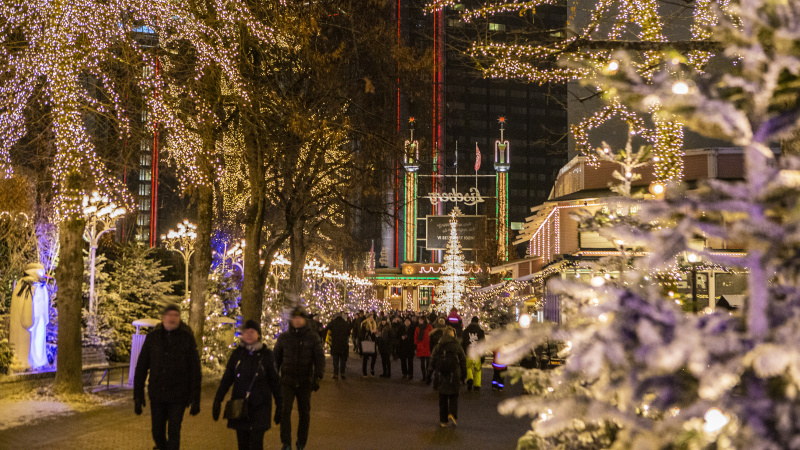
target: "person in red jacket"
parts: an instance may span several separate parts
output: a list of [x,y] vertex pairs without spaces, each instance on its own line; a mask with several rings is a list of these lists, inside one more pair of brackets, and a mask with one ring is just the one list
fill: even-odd
[[429,363],[431,354],[430,343],[430,332],[432,331],[432,327],[427,323],[427,319],[422,315],[418,326],[414,334],[414,340],[416,347],[416,355],[420,361],[420,366],[423,377],[423,381],[427,381],[429,374]]

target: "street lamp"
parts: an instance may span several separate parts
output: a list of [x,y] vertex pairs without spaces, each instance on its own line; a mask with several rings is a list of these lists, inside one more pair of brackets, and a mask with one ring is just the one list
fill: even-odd
[[162,235],[161,238],[164,243],[166,249],[180,253],[183,257],[185,265],[185,291],[187,299],[189,298],[189,264],[191,256],[194,251],[194,244],[197,236],[196,231],[196,226],[187,220],[185,220],[177,225],[178,231],[170,230],[167,235]]
[[231,260],[231,265],[239,267],[243,278],[244,276],[244,250],[246,243],[244,239],[242,240],[229,249],[226,250],[225,254],[225,258]]
[[127,212],[124,207],[119,207],[106,196],[101,196],[98,191],[93,191],[91,196],[84,196],[82,200],[83,215],[87,222],[84,230],[83,237],[90,245],[90,278],[89,301],[89,320],[90,336],[95,336],[97,328],[96,319],[97,309],[95,287],[95,271],[96,252],[100,238],[105,232],[115,230],[116,219]]
[[684,252],[684,260],[689,263],[690,267],[691,281],[691,285],[692,307],[694,313],[698,313],[697,294],[697,265],[702,262],[702,257],[696,253],[690,252]]

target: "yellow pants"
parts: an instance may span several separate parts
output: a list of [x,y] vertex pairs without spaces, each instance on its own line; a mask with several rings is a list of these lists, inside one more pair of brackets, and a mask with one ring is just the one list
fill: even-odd
[[467,370],[466,376],[467,380],[473,380],[473,386],[479,388],[481,387],[481,363],[480,359],[472,359],[468,358],[466,362],[466,366]]

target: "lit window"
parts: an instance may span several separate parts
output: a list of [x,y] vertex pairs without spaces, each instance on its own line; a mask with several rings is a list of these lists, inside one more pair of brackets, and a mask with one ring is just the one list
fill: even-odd
[[149,184],[139,184],[139,188],[138,192],[140,196],[149,196],[151,192],[151,185]]
[[506,26],[503,24],[494,23],[490,23],[489,26],[489,30],[492,31],[504,31],[506,30]]
[[150,169],[140,169],[139,176],[140,181],[150,181],[152,178]]
[[398,297],[402,296],[402,287],[400,286],[391,286],[390,289],[390,296],[393,297]]

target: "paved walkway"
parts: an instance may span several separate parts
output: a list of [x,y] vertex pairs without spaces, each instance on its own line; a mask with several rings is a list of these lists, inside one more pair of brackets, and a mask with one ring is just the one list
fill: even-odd
[[[352,358],[348,362],[348,378],[344,381],[331,380],[330,358],[328,358],[325,379],[319,392],[312,395],[311,431],[307,448],[315,449],[514,449],[518,438],[530,428],[530,419],[516,419],[497,414],[497,404],[505,397],[522,394],[519,385],[511,385],[500,395],[490,389],[491,369],[483,369],[483,390],[479,393],[463,391],[460,398],[458,427],[454,429],[441,429],[438,424],[438,398],[436,392],[419,381],[400,381],[399,363],[393,363],[393,379],[372,378],[361,379],[361,360]],[[141,416],[134,415],[132,399],[119,404],[105,406],[86,412],[48,418],[37,422],[0,431],[0,449],[71,449],[82,450],[103,449],[151,449],[149,404]],[[225,428],[225,421],[214,422],[210,415],[215,386],[208,384],[204,386],[200,415],[193,417],[186,414],[183,425],[182,449],[236,449],[235,431]],[[280,449],[278,430],[276,426],[265,435],[265,449]],[[293,424],[296,431],[297,417],[295,411]]]

